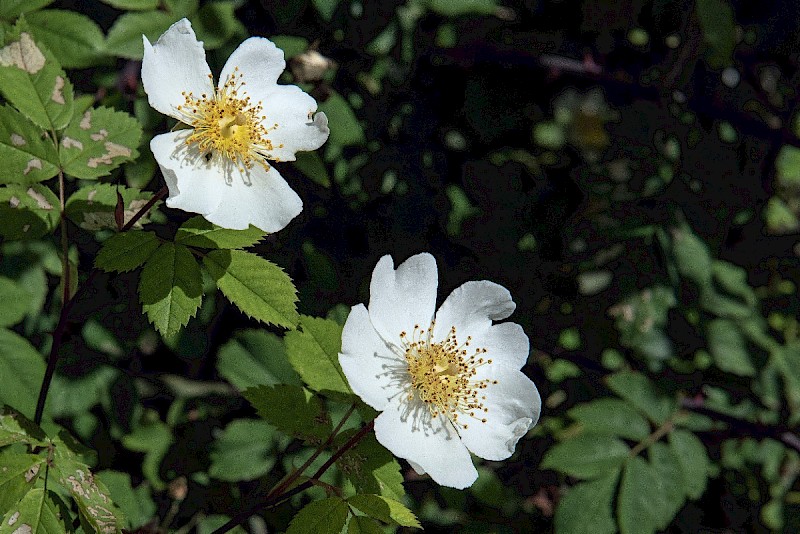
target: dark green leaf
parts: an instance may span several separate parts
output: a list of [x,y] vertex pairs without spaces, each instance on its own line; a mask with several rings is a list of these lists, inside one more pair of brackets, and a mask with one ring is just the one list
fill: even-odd
[[369,517],[363,516],[351,516],[347,529],[347,534],[383,534],[384,530],[377,521]]
[[669,434],[669,446],[673,451],[681,467],[686,495],[691,499],[699,499],[705,491],[710,465],[710,461],[705,447],[697,436],[686,430],[677,429]]
[[182,17],[188,17],[195,13],[198,8],[199,0],[164,0],[164,5],[168,11],[172,13],[174,20],[176,20]]
[[43,43],[53,54],[64,68],[83,68],[95,66],[103,56],[105,37],[100,27],[91,19],[85,15],[72,11],[53,9],[34,12],[26,16],[29,27],[36,41]]
[[736,43],[736,27],[733,15],[733,11],[728,1],[724,0],[698,0],[695,4],[697,19],[705,40],[709,47],[708,64],[715,69],[721,69],[732,64],[734,51]]
[[206,255],[202,261],[223,294],[245,314],[260,321],[289,328],[296,326],[299,320],[296,308],[296,288],[287,274],[278,266],[254,254],[239,250],[213,250]]
[[[273,387],[263,386],[247,389],[242,395],[255,407],[261,417],[279,430],[289,435],[306,440],[319,442],[328,437],[332,429],[330,418],[324,410],[320,399],[302,387],[278,384]],[[286,416],[291,413],[291,417]]]
[[145,456],[142,466],[142,472],[154,489],[160,490],[166,487],[159,474],[160,464],[170,447],[173,440],[172,433],[169,427],[158,419],[138,427],[131,433],[124,436],[121,441],[127,449],[138,452],[144,452]]
[[712,277],[712,259],[706,244],[687,227],[683,227],[673,231],[673,254],[679,273],[683,276],[690,279],[702,288],[706,288],[710,285]]
[[650,511],[659,530],[663,530],[667,528],[683,505],[685,500],[685,478],[680,461],[673,449],[662,442],[655,442],[649,448],[649,459],[655,473],[657,484],[652,492],[655,496],[650,507]]
[[189,18],[196,33],[198,39],[202,41],[206,50],[212,50],[220,47],[236,35],[247,35],[247,31],[243,24],[239,21],[234,12],[238,6],[237,2],[227,1],[206,2],[195,15]]
[[202,276],[199,266],[187,247],[171,243],[163,243],[148,259],[142,271],[139,286],[139,297],[149,320],[164,337],[170,338],[179,332],[197,312],[202,300]]
[[320,15],[325,21],[331,21],[333,15],[340,0],[312,0],[315,7],[317,11]]
[[273,451],[274,427],[263,421],[239,419],[230,423],[215,441],[210,454],[211,464],[209,468],[209,475],[220,480],[233,482],[243,480],[253,480],[266,474],[271,470],[275,463],[276,459]]
[[325,113],[329,120],[330,132],[329,143],[345,146],[365,143],[365,138],[364,131],[350,105],[339,93],[333,91],[327,100],[319,105],[319,110]]
[[157,509],[150,495],[150,488],[145,482],[135,488],[132,486],[130,474],[114,471],[103,471],[94,474],[108,489],[113,501],[124,514],[129,527],[136,528],[143,525],[155,517]]
[[286,334],[285,341],[289,360],[306,384],[314,390],[322,392],[326,391],[345,394],[352,393],[339,363],[338,356],[341,346],[342,326],[332,320],[311,317],[303,315],[300,319],[300,330],[291,331]]
[[646,377],[640,373],[629,371],[622,371],[606,377],[606,382],[609,388],[615,393],[642,411],[654,424],[661,425],[675,410],[675,402],[661,394],[656,386]]
[[237,249],[249,247],[255,244],[263,238],[266,233],[251,225],[245,230],[234,230],[218,227],[201,216],[195,216],[182,224],[176,234],[175,241],[184,245],[202,248],[219,249]]
[[49,138],[43,137],[41,129],[35,126],[23,115],[8,105],[0,106],[0,156],[4,164],[0,167],[0,183],[9,183],[30,184],[46,180],[56,175],[58,171],[58,157],[54,144]]
[[735,323],[727,319],[716,319],[709,322],[706,328],[708,346],[716,364],[722,371],[729,372],[741,376],[754,376],[756,371],[752,363],[747,347],[747,342]]
[[300,386],[301,382],[298,375],[291,366],[286,356],[286,350],[282,339],[272,333],[261,330],[244,330],[236,333],[234,337],[220,348],[217,360],[217,369],[219,374],[241,391],[251,387],[262,385],[286,384]]
[[0,235],[10,240],[23,239],[35,239],[50,233],[56,226],[60,219],[58,199],[50,189],[40,184],[35,184],[28,186],[13,184],[0,188],[0,220],[4,223],[0,227]]
[[300,152],[296,154],[296,159],[292,164],[308,178],[318,185],[325,187],[330,187],[331,181],[326,167],[318,153],[314,152]]
[[368,516],[389,524],[395,524],[406,527],[422,528],[415,515],[401,503],[393,499],[384,496],[372,494],[358,494],[347,499],[348,504]]
[[106,52],[111,55],[129,59],[142,59],[143,53],[142,35],[146,36],[152,44],[181,16],[176,17],[163,11],[150,11],[148,12],[126,13],[118,17],[108,32],[106,43]]
[[489,15],[495,13],[497,8],[497,4],[495,0],[428,0],[428,7],[433,11],[442,15],[452,17],[471,14],[480,15]]
[[[368,434],[353,448],[349,450],[337,460],[336,464],[359,493],[374,493],[396,500],[401,500],[405,494],[403,483],[403,476],[398,462],[390,452],[377,442],[374,434]],[[337,439],[337,444],[341,445],[347,439],[356,431],[351,430],[342,433]]]
[[349,513],[348,507],[345,501],[337,496],[323,500],[312,502],[299,511],[290,523],[285,534],[339,534],[344,527]]
[[55,0],[2,0],[0,3],[0,18],[8,20],[16,19],[19,15],[40,9],[52,3]]
[[160,242],[154,232],[132,230],[113,235],[103,243],[102,248],[95,259],[95,267],[108,272],[126,272],[136,269],[145,263],[158,247]]
[[619,468],[626,460],[630,452],[629,447],[621,440],[613,436],[605,435],[582,434],[552,446],[545,455],[541,463],[542,468],[553,469],[578,478],[589,479],[602,477]]
[[3,304],[0,307],[0,327],[7,327],[16,324],[22,320],[28,312],[29,306],[28,300],[30,296],[23,288],[12,280],[0,275],[0,300]]
[[650,426],[647,421],[638,410],[628,403],[619,399],[607,398],[602,398],[573,407],[568,412],[569,416],[580,422],[583,428],[590,433],[602,433],[638,441],[647,437],[650,432]]
[[27,416],[32,417],[45,369],[44,359],[28,340],[10,330],[0,329],[0,377],[13,377],[13,380],[4,380],[3,386],[0,390],[0,404],[8,404]]
[[[672,511],[675,507],[674,496],[675,488],[667,489],[667,486],[674,485],[675,481],[666,483],[659,478],[663,473],[657,470],[640,456],[632,457],[626,464],[622,478],[617,506],[618,519],[621,534],[640,534],[653,533],[666,527],[672,517]],[[667,492],[672,492],[672,496]]]
[[612,516],[612,503],[621,470],[617,469],[607,475],[597,479],[580,483],[570,489],[560,500],[555,515],[555,531],[561,534],[614,534],[617,530],[616,522]]

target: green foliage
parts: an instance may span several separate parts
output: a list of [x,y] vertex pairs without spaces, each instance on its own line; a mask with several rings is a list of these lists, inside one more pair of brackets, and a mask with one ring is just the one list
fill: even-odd
[[14,504],[19,502],[32,488],[38,479],[39,473],[42,469],[44,461],[40,456],[29,454],[15,453],[8,451],[0,451],[0,464],[4,468],[0,473],[0,514],[9,512]]
[[155,328],[164,336],[169,338],[175,335],[197,312],[202,300],[202,277],[200,269],[190,250],[183,245],[165,242],[148,258],[141,273],[139,288],[139,297],[144,311]]
[[[398,462],[388,450],[378,443],[373,435],[368,435],[354,447],[337,460],[336,464],[358,493],[365,493],[376,494],[396,500],[402,500],[405,494],[405,490],[403,486],[403,476]],[[341,444],[352,435],[352,431],[344,431],[337,439],[337,443]]]
[[275,450],[274,427],[262,421],[252,420],[236,420],[229,424],[215,441],[211,454],[211,464],[209,468],[209,475],[215,478],[227,481],[252,480],[260,477],[270,472],[275,463]]
[[52,468],[54,477],[62,486],[66,488],[77,504],[82,522],[84,522],[97,532],[121,532],[124,521],[122,514],[111,502],[108,496],[109,492],[105,485],[94,477],[87,466],[74,458],[66,457],[57,460]]
[[58,499],[53,492],[41,488],[37,488],[30,491],[15,505],[8,509],[8,520],[0,524],[0,533],[6,534],[27,532],[47,534],[60,533],[66,533],[67,529],[64,520],[64,514],[54,499]]
[[3,224],[0,228],[0,235],[7,239],[35,239],[43,236],[53,231],[60,219],[58,207],[59,203],[58,199],[49,188],[36,184],[28,186],[13,184],[0,188],[0,214]]
[[320,104],[318,109],[326,114],[329,120],[330,132],[329,143],[342,146],[356,145],[365,143],[365,135],[362,127],[348,102],[339,93],[333,92],[326,101]]
[[282,339],[274,334],[260,330],[245,330],[237,332],[235,336],[220,348],[217,360],[217,369],[219,374],[241,391],[261,385],[268,385],[283,384],[297,386],[301,385],[300,378],[294,370],[286,357],[286,349]]
[[700,0],[695,5],[695,12],[705,40],[709,48],[707,60],[712,68],[719,69],[731,64],[736,43],[736,27],[731,6],[727,0]]
[[621,467],[629,456],[630,448],[621,440],[611,435],[600,434],[596,435],[585,433],[556,445],[548,450],[542,461],[541,466],[547,468],[557,469],[576,478],[587,479],[597,478]]
[[617,526],[612,513],[612,504],[619,477],[619,470],[614,470],[609,474],[593,480],[582,482],[572,487],[560,502],[554,518],[556,531],[563,534],[613,534],[617,532]]
[[[122,186],[103,183],[96,183],[79,189],[68,198],[65,208],[65,214],[77,225],[85,230],[94,231],[104,229],[111,229],[118,230],[118,220],[124,225],[151,199],[152,193]],[[138,225],[148,222],[150,218],[146,216],[139,220]]]
[[175,237],[175,242],[187,246],[214,249],[237,249],[249,247],[257,243],[264,237],[265,233],[251,225],[247,230],[232,230],[218,227],[201,216],[191,218],[180,226]]
[[158,490],[166,487],[159,473],[159,468],[162,460],[168,451],[173,441],[172,433],[168,426],[159,420],[152,420],[146,421],[122,438],[123,445],[130,450],[145,453],[142,465],[142,472],[152,486]]
[[286,534],[305,534],[311,532],[322,534],[339,534],[345,526],[349,512],[347,504],[341,497],[332,497],[323,500],[311,502],[298,512],[290,524]]
[[299,329],[288,332],[285,339],[288,359],[305,383],[314,390],[326,394],[348,394],[352,393],[339,363],[338,356],[341,349],[341,340],[342,326],[332,320],[317,318],[301,315]]
[[493,0],[425,0],[429,9],[439,14],[450,17],[454,17],[471,14],[480,15],[486,15],[493,14],[497,8],[497,3]]
[[159,240],[153,232],[132,230],[124,233],[115,234],[105,241],[95,260],[95,267],[108,272],[127,272],[141,267],[150,257],[160,244]]
[[144,483],[135,488],[132,486],[130,474],[114,471],[101,471],[94,475],[106,486],[113,501],[123,513],[129,527],[138,527],[149,521],[156,514],[156,507],[150,495],[150,488]]
[[406,527],[422,528],[414,514],[401,503],[393,499],[381,495],[365,494],[358,494],[347,499],[348,505],[358,510],[364,514],[388,524],[394,524]]
[[253,318],[263,322],[289,328],[297,326],[299,319],[296,309],[296,290],[291,280],[279,266],[252,253],[239,250],[213,250],[203,257],[203,263],[224,295],[244,313]]
[[8,404],[13,406],[24,414],[32,416],[36,402],[36,396],[44,374],[45,366],[42,356],[28,340],[13,331],[0,328],[0,376],[14,377],[14,381],[7,381],[0,390],[0,404]]
[[[324,410],[321,400],[303,387],[279,384],[272,387],[264,386],[248,389],[242,393],[258,412],[259,416],[282,432],[297,438],[319,443],[329,435],[332,429],[330,417]],[[293,417],[286,417],[290,412]]]
[[42,138],[40,129],[31,124],[24,115],[6,104],[0,108],[0,155],[5,163],[0,170],[0,183],[17,183],[25,185],[43,181],[55,176],[58,171],[58,158],[54,145],[47,139]]
[[11,326],[21,321],[28,311],[28,304],[26,301],[29,295],[23,288],[12,280],[0,275],[0,301],[5,304],[0,309],[0,327],[6,327]]
[[106,52],[115,56],[130,59],[141,59],[143,55],[142,35],[146,36],[148,40],[152,43],[177,20],[173,15],[162,11],[147,11],[143,12],[126,13],[118,17],[108,32],[106,40]]
[[40,42],[51,51],[63,68],[85,68],[97,65],[104,58],[105,37],[101,28],[91,19],[85,15],[65,10],[54,9],[33,12],[25,16],[28,26],[36,41]]

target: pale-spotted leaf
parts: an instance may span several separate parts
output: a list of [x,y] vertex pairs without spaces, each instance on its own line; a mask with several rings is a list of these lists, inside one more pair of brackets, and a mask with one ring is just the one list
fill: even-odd
[[199,266],[188,248],[178,244],[166,242],[162,244],[148,259],[141,273],[139,288],[139,299],[149,320],[164,337],[171,338],[195,315],[202,301],[202,276]]
[[322,500],[311,502],[298,512],[289,525],[286,534],[340,534],[346,523],[349,512],[347,504],[341,497],[333,497]]
[[61,505],[57,503],[55,494],[42,488],[35,488],[26,494],[18,503],[8,510],[6,518],[0,525],[0,534],[64,534],[68,531],[65,519],[69,517],[68,513]]
[[127,113],[104,107],[88,109],[83,115],[75,116],[64,131],[60,138],[59,149],[60,161],[66,173],[77,178],[94,179],[108,174],[122,163],[136,159],[138,155],[138,148],[142,134],[141,124]]
[[60,216],[58,199],[50,189],[40,184],[35,184],[28,186],[12,184],[0,188],[0,220],[4,223],[0,227],[0,235],[8,240],[27,239],[35,239],[50,233],[57,226]]
[[[126,224],[137,213],[146,206],[148,202],[153,196],[150,192],[124,186],[105,183],[96,183],[79,189],[67,199],[65,210],[66,216],[83,229],[92,231],[103,229],[117,229],[116,214],[119,200],[122,199],[122,223]],[[137,228],[150,221],[145,214],[133,227]]]
[[30,184],[46,180],[56,175],[58,171],[58,156],[53,142],[48,138],[42,136],[42,130],[33,124],[22,114],[10,106],[4,104],[0,109],[0,158],[4,162],[0,167],[0,183],[9,183]]
[[102,247],[95,259],[95,267],[108,272],[127,272],[138,268],[144,264],[161,243],[155,233],[147,231],[132,230],[113,235],[103,243]]
[[0,452],[0,514],[6,512],[32,488],[39,476],[45,459],[37,455],[18,453],[7,450]]
[[213,250],[203,257],[203,263],[223,294],[245,314],[260,321],[292,329],[298,324],[299,316],[296,309],[296,289],[289,276],[279,267],[273,263],[254,254],[239,250]]
[[0,447],[16,443],[37,446],[42,446],[47,444],[47,439],[45,434],[40,428],[18,411],[8,406],[3,406],[0,410]]
[[53,55],[41,43],[37,42],[24,21],[20,20],[13,30],[5,35],[3,46],[0,50],[0,93],[13,105],[35,124],[49,132],[62,129],[69,123],[73,113],[73,89],[71,83]]
[[288,332],[285,337],[288,358],[294,368],[309,387],[320,392],[331,392],[343,394],[352,393],[339,363],[338,357],[341,347],[342,326],[332,320],[300,315],[300,329]]
[[63,456],[54,459],[50,468],[50,474],[61,487],[65,488],[77,505],[82,520],[92,528],[94,532],[101,532],[107,534],[121,533],[125,525],[125,520],[121,511],[114,505],[107,487],[91,473],[90,469],[85,463]]
[[235,230],[218,227],[201,216],[195,216],[183,223],[179,228],[175,237],[176,242],[188,246],[213,249],[237,249],[249,247],[255,244],[263,238],[266,233],[251,225],[246,230]]

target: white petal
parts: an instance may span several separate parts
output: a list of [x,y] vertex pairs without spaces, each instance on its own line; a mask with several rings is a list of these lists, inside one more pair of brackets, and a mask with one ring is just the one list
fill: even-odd
[[351,388],[362,400],[377,410],[383,410],[391,398],[400,393],[402,385],[391,372],[392,368],[398,370],[406,367],[405,360],[397,357],[381,338],[372,326],[367,309],[362,303],[351,309],[343,329],[342,338],[342,351],[339,356],[341,366]]
[[279,76],[285,69],[286,65],[283,51],[268,39],[260,37],[251,37],[242,42],[229,57],[220,75],[218,86],[220,90],[226,82],[229,76],[233,75],[236,69],[244,82],[246,92],[255,98],[254,92],[258,87],[262,91],[273,88],[276,84]]
[[433,319],[438,282],[438,274],[434,257],[426,252],[411,257],[394,269],[393,259],[388,255],[381,258],[373,271],[370,287],[369,313],[372,324],[385,341],[399,345],[400,333],[405,331],[410,337],[416,325],[425,330]]
[[507,322],[490,326],[482,335],[473,338],[472,347],[488,349],[483,358],[491,359],[498,364],[502,364],[514,370],[520,369],[527,361],[530,349],[529,340],[521,326],[515,323]]
[[482,458],[496,461],[508,458],[514,451],[517,442],[538,420],[541,409],[541,399],[535,384],[521,372],[502,365],[493,364],[480,368],[479,378],[497,379],[498,383],[489,385],[484,391],[486,398],[483,402],[488,411],[482,415],[476,414],[476,418],[484,417],[488,420],[485,424],[474,418],[459,418],[460,422],[467,424],[467,429],[459,428],[460,436],[467,448],[476,455]]
[[487,281],[471,281],[463,284],[452,292],[442,304],[436,315],[435,340],[445,339],[451,328],[455,327],[458,341],[463,343],[468,335],[474,338],[481,337],[491,325],[493,320],[499,320],[507,317],[515,310],[515,305],[508,290],[499,284]]
[[224,175],[221,168],[208,161],[192,146],[187,146],[185,142],[186,137],[191,134],[191,130],[179,130],[154,137],[150,144],[154,156],[160,167],[169,188],[169,196],[166,202],[167,206],[205,215],[217,208],[227,189]]
[[177,118],[176,108],[184,103],[182,92],[191,92],[198,97],[204,93],[210,94],[214,91],[210,70],[206,61],[202,42],[197,41],[195,34],[188,20],[184,18],[172,25],[153,45],[143,36],[144,48],[141,75],[144,88],[147,94],[150,105],[159,112]]
[[396,397],[389,403],[384,411],[375,419],[374,428],[377,440],[395,455],[410,461],[415,469],[418,467],[429,474],[434,481],[441,485],[461,489],[468,487],[477,479],[477,473],[468,451],[464,445],[450,422],[440,417],[430,421],[429,413],[426,425],[419,413],[427,413],[427,408],[420,406],[416,412],[408,413],[406,404]]
[[[269,131],[268,138],[273,147],[268,158],[275,161],[294,161],[296,152],[315,150],[324,144],[330,133],[327,116],[321,112],[314,114],[317,108],[317,102],[295,85],[280,85],[273,87],[271,91],[258,98],[262,103],[265,118],[262,123]],[[255,93],[250,96],[255,99]]]
[[246,229],[251,224],[268,233],[272,233],[282,229],[302,211],[302,201],[275,168],[265,169],[260,164],[255,164],[252,169],[245,169],[243,173],[236,165],[231,164],[228,168],[229,176],[221,201],[215,209],[205,215],[207,220],[224,228],[235,229]]

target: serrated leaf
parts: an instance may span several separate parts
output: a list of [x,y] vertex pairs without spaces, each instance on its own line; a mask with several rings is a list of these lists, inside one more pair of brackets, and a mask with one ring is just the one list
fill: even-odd
[[310,533],[321,534],[339,534],[344,527],[349,513],[348,507],[345,501],[339,497],[333,497],[312,502],[299,511],[289,524],[286,534],[306,534]]
[[388,524],[394,524],[405,527],[422,528],[418,520],[411,510],[398,501],[384,496],[372,494],[358,494],[347,499],[347,503],[351,506],[357,509],[366,515]]
[[159,3],[159,0],[100,0],[104,3],[121,10],[131,10],[142,11],[156,9]]
[[301,315],[300,320],[300,330],[291,331],[286,334],[285,339],[288,359],[306,384],[315,391],[348,394],[352,393],[339,363],[338,357],[341,347],[342,326],[332,320]]
[[237,332],[232,339],[225,343],[219,350],[217,360],[217,370],[220,375],[241,391],[261,385],[268,385],[283,384],[301,386],[301,380],[288,361],[283,340],[274,334],[263,330],[246,330]]
[[365,143],[365,137],[363,129],[349,103],[336,91],[332,91],[327,100],[319,104],[318,110],[324,112],[328,118],[330,127],[330,132],[329,143],[345,146]]
[[756,372],[747,349],[747,344],[743,335],[733,321],[726,319],[714,319],[707,324],[706,331],[707,341],[710,352],[717,366],[723,371],[732,373],[741,376],[754,376]]
[[[397,500],[401,500],[405,494],[400,464],[389,451],[377,442],[374,434],[367,434],[356,446],[349,450],[337,460],[336,464],[345,476],[353,485],[357,492],[378,494]],[[336,442],[340,445],[356,431],[347,431],[338,436]]]
[[147,231],[132,230],[113,235],[105,241],[95,260],[95,267],[108,272],[126,272],[136,269],[145,263],[161,243],[155,233]]
[[0,183],[9,183],[30,184],[43,181],[55,176],[58,172],[58,156],[53,142],[43,136],[42,130],[32,124],[24,115],[7,105],[2,105],[0,109],[0,157],[4,161],[0,169]]
[[554,517],[555,531],[561,534],[614,534],[617,530],[617,526],[612,514],[612,504],[621,470],[617,469],[607,475],[590,481],[583,482],[569,489],[559,502]]
[[318,185],[328,188],[332,184],[326,167],[321,158],[317,152],[297,152],[296,159],[292,164],[308,178]]
[[122,163],[135,160],[138,156],[138,148],[142,134],[142,128],[138,121],[127,113],[104,107],[88,109],[83,115],[74,117],[61,136],[59,147],[59,157],[64,170],[68,175],[85,179],[95,179],[108,174]]
[[36,455],[16,453],[8,451],[0,451],[0,515],[6,512],[30,490],[38,477],[45,459]]
[[612,471],[619,468],[626,460],[630,452],[630,448],[621,440],[613,436],[597,434],[582,434],[552,446],[545,455],[541,463],[542,468],[553,469],[577,478],[586,479],[599,478],[607,475]]
[[669,444],[681,466],[686,495],[691,499],[699,499],[705,491],[710,465],[710,461],[705,446],[697,436],[687,430],[677,429],[669,434]]
[[0,307],[0,327],[6,327],[14,325],[21,321],[27,313],[29,308],[28,300],[31,296],[15,281],[0,275],[0,300],[3,304]]
[[36,239],[45,235],[54,230],[60,219],[58,199],[50,189],[40,184],[35,184],[28,186],[12,184],[0,188],[0,219],[4,223],[0,227],[0,235],[8,240],[29,239]]
[[3,386],[0,390],[0,404],[8,404],[27,416],[32,417],[37,400],[37,396],[44,374],[45,366],[43,357],[28,340],[10,330],[0,329],[0,377],[13,377],[13,380],[4,380]]
[[85,15],[72,11],[55,9],[34,12],[26,16],[28,26],[36,41],[43,43],[53,54],[64,68],[83,68],[95,66],[103,55],[105,37],[101,28],[91,19]]
[[675,410],[675,402],[661,394],[657,387],[646,377],[640,373],[628,371],[621,371],[607,377],[606,384],[616,394],[629,402],[640,410],[653,422],[658,425],[662,424]]
[[52,493],[41,488],[36,488],[27,493],[15,506],[10,509],[7,515],[8,519],[0,523],[0,534],[61,534],[67,532],[67,527],[64,521],[64,517],[69,517],[66,511],[55,502]]
[[245,314],[260,321],[288,328],[294,327],[298,324],[299,316],[296,310],[296,289],[290,278],[280,267],[254,254],[239,250],[212,250],[203,259],[203,263],[224,295]]
[[[145,206],[152,197],[152,193],[119,185],[103,183],[96,183],[90,186],[83,187],[70,196],[67,200],[65,210],[66,216],[83,229],[92,231],[103,229],[110,229],[117,230],[116,212],[119,199],[118,194],[122,199],[122,220],[123,224],[127,223],[137,212]],[[148,222],[148,216],[144,215],[134,226],[134,229]]]
[[81,518],[97,532],[109,534],[120,533],[125,524],[124,518],[121,512],[113,503],[109,494],[108,488],[92,474],[88,466],[78,461],[65,458],[57,458],[51,467],[51,475],[63,487],[67,490],[77,505]]
[[264,421],[239,419],[231,422],[215,440],[210,455],[211,464],[209,468],[209,475],[220,480],[232,482],[244,480],[253,480],[267,474],[275,464],[276,459],[273,453],[275,428]]
[[146,262],[141,274],[139,286],[139,298],[148,319],[163,336],[169,338],[175,335],[196,313],[202,301],[202,274],[197,263],[188,248],[181,245],[167,242],[160,245]]
[[[247,389],[242,395],[255,407],[260,417],[284,433],[301,439],[320,442],[328,436],[332,430],[330,418],[324,410],[321,400],[302,387],[279,384],[273,387],[263,386]],[[291,417],[286,416],[291,413]]]
[[46,445],[46,436],[40,428],[18,411],[8,406],[3,406],[0,410],[0,447],[16,443],[38,446]]
[[117,18],[108,32],[106,43],[106,53],[123,58],[141,60],[143,56],[143,48],[142,35],[146,36],[151,43],[155,42],[171,25],[177,19],[172,15],[163,11],[147,11],[149,12],[126,13]]
[[175,237],[176,242],[188,246],[213,249],[237,249],[250,247],[262,239],[266,233],[251,225],[245,230],[234,230],[218,227],[201,216],[195,216],[183,223],[178,230]]
[[35,124],[49,132],[64,128],[71,119],[73,111],[73,89],[71,83],[53,55],[35,39],[21,20],[10,33],[6,34],[4,46],[0,51],[0,91],[6,99]]
[[568,415],[581,423],[586,432],[593,433],[602,433],[638,441],[647,437],[650,432],[650,426],[645,418],[630,404],[619,399],[603,398],[575,406],[568,411]]
[[365,516],[351,516],[347,528],[347,534],[383,534],[384,530],[376,520]]

